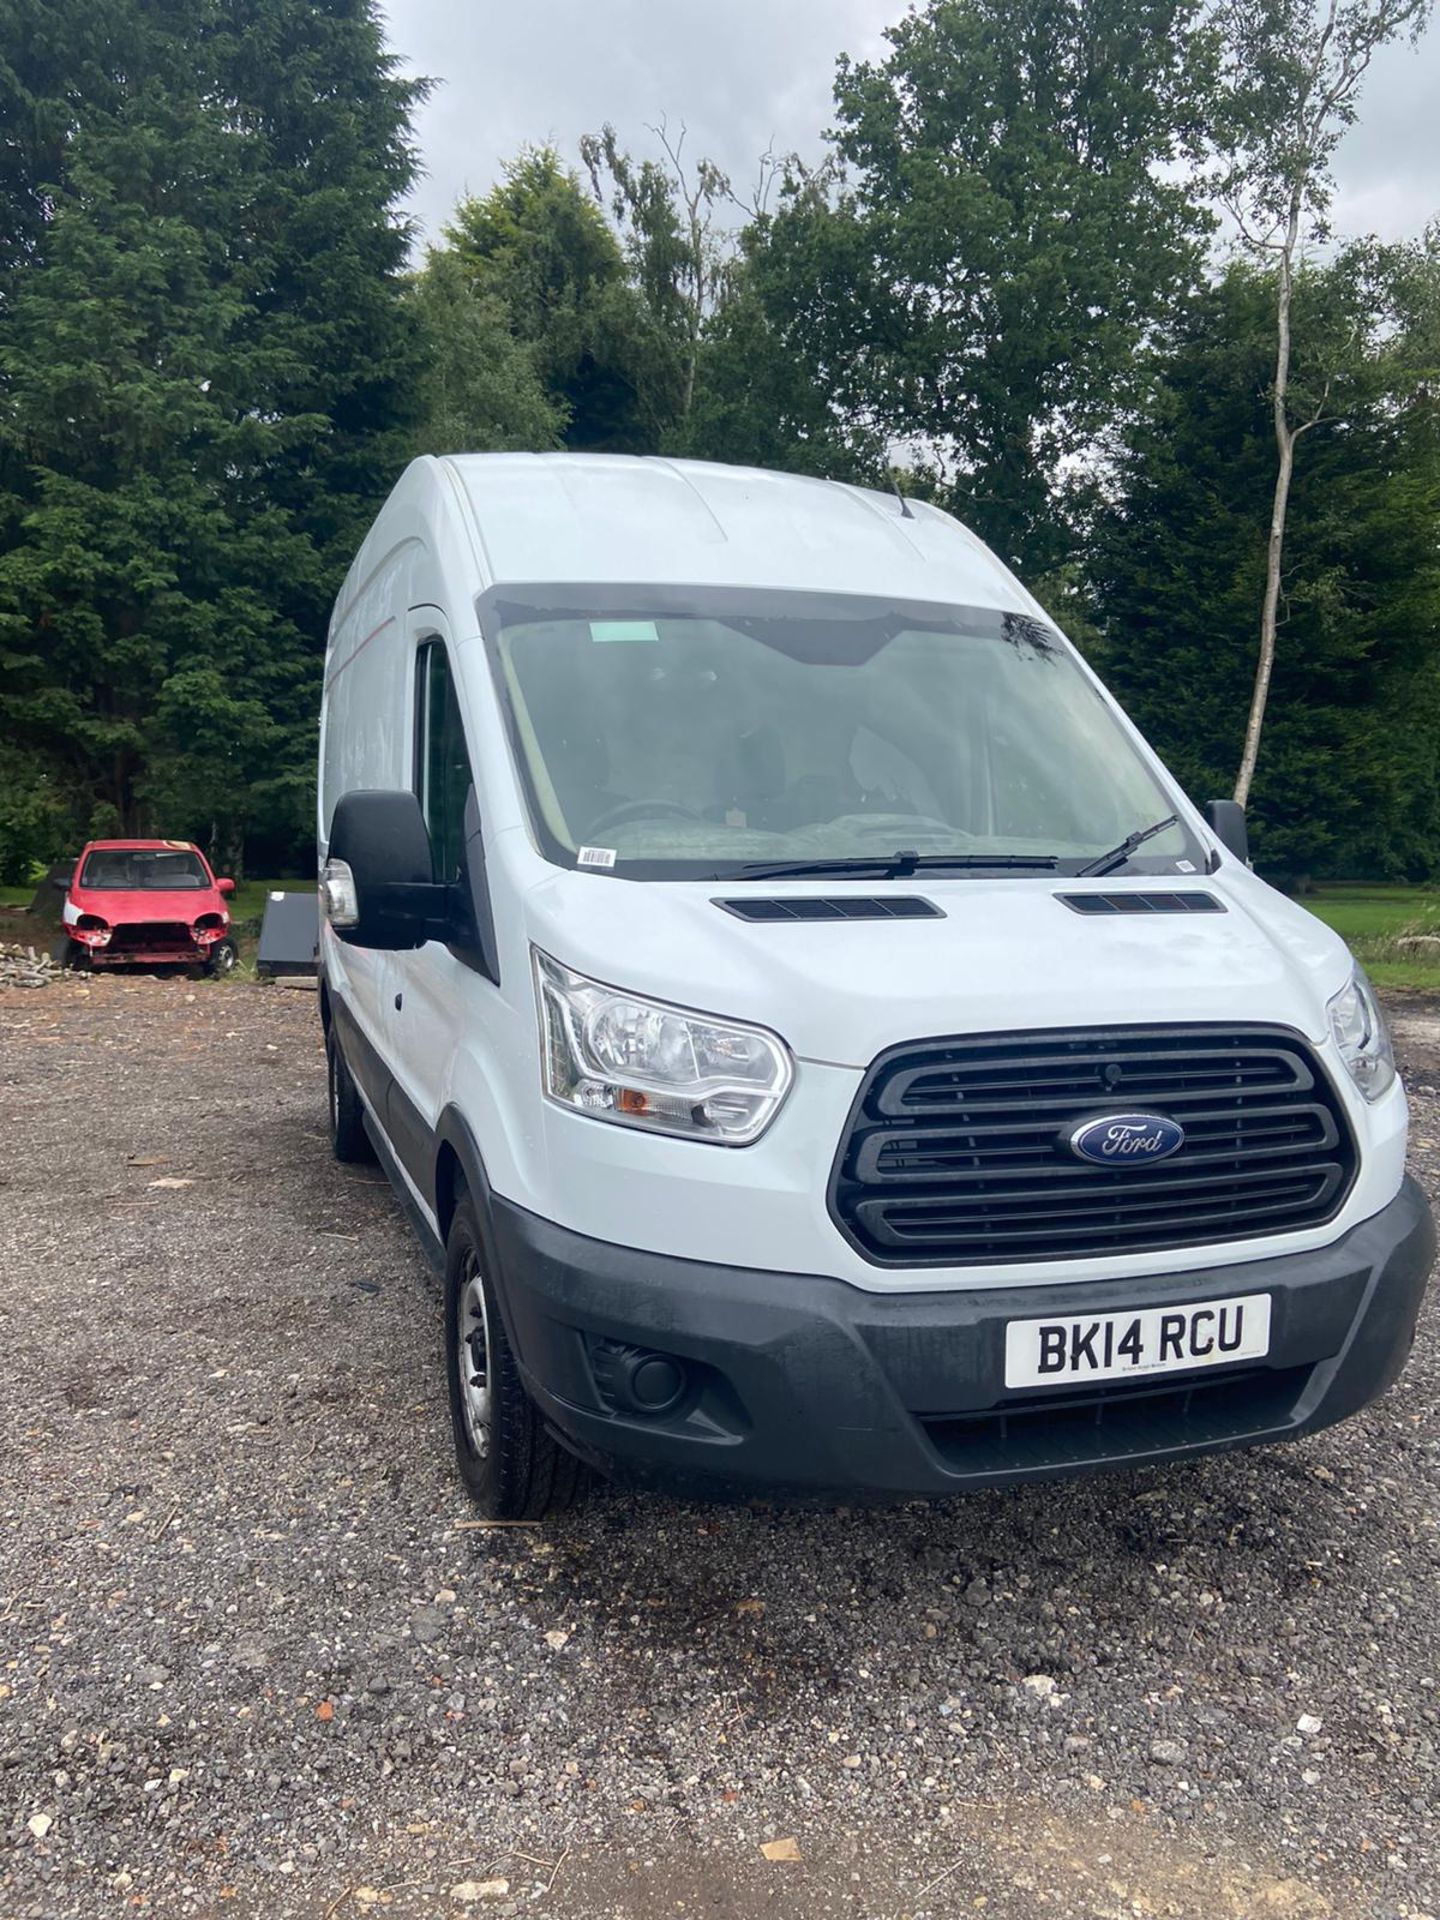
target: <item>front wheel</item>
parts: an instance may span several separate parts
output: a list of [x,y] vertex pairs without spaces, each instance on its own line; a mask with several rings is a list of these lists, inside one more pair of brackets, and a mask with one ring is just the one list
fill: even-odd
[[233,940],[226,938],[214,944],[205,968],[206,973],[212,976],[226,976],[235,969],[238,959],[238,950]]
[[457,1464],[467,1490],[485,1516],[497,1520],[539,1519],[571,1505],[585,1472],[580,1463],[556,1442],[524,1389],[499,1310],[473,1200],[467,1192],[457,1203],[446,1244],[445,1311],[446,1370]]

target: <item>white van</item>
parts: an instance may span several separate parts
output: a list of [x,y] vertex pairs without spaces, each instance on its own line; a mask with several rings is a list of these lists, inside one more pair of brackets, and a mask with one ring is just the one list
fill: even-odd
[[329,632],[320,761],[321,980],[334,1151],[346,1160],[374,1148],[444,1270],[448,1383],[461,1475],[490,1515],[534,1517],[570,1496],[580,1462],[672,1485],[931,1495],[1302,1435],[1354,1412],[1393,1382],[1407,1354],[1434,1247],[1429,1209],[1404,1172],[1407,1106],[1375,999],[1339,938],[1248,870],[1240,810],[1225,802],[1198,813],[1025,588],[970,533],[933,506],[828,482],[656,458],[490,455],[418,460],[401,479],[350,569]]

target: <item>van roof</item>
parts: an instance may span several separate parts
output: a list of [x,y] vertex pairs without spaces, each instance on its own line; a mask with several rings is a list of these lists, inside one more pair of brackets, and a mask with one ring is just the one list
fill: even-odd
[[896,495],[817,478],[693,461],[595,454],[511,454],[447,455],[441,463],[452,471],[472,511],[491,582],[734,585],[880,594],[890,598],[1030,609],[1034,604],[1014,576],[959,522],[926,502],[909,501],[907,515]]

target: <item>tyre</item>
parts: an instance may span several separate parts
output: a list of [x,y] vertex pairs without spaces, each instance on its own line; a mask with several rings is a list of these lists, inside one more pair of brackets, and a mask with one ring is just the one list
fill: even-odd
[[82,971],[89,969],[90,957],[87,949],[67,936],[63,936],[51,946],[50,957],[57,966],[67,970]]
[[231,973],[238,962],[238,950],[233,940],[227,938],[215,943],[205,969],[206,973],[213,977],[222,977]]
[[348,1164],[362,1163],[373,1159],[373,1150],[365,1129],[363,1104],[332,1027],[326,1038],[329,1132],[332,1152],[336,1160]]
[[538,1519],[566,1509],[576,1497],[586,1472],[579,1461],[556,1442],[524,1389],[499,1310],[474,1201],[464,1192],[456,1206],[446,1244],[445,1297],[446,1370],[457,1463],[465,1487],[485,1517],[498,1520]]

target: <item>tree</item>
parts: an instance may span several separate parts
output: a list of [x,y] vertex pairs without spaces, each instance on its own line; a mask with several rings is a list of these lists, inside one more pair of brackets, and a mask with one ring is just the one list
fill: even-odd
[[[1440,364],[1440,251],[1425,245],[1347,248],[1333,263],[1295,273],[1295,388],[1306,395],[1328,382],[1337,416],[1317,425],[1292,497],[1283,648],[1277,660],[1267,751],[1253,795],[1256,860],[1278,875],[1357,874],[1421,877],[1440,871],[1440,549],[1440,418],[1433,400],[1433,369]],[[1253,609],[1264,579],[1265,555],[1253,533],[1273,490],[1273,436],[1268,393],[1276,276],[1238,261],[1189,300],[1118,454],[1112,497],[1097,517],[1087,564],[1100,633],[1096,665],[1196,798],[1225,790],[1240,742],[1253,670]]]
[[328,605],[361,531],[407,450],[417,358],[399,276],[408,239],[392,208],[414,173],[407,118],[419,88],[395,77],[368,0],[159,0],[151,7],[10,0],[9,66],[0,74],[7,124],[20,128],[2,190],[21,215],[21,233],[0,255],[0,723],[14,763],[27,769],[64,850],[97,822],[208,838],[228,860],[245,833],[263,829],[297,843],[307,831],[315,712]]
[[515,338],[528,348],[548,402],[563,415],[563,444],[570,450],[641,452],[656,450],[668,414],[647,349],[651,329],[642,303],[629,281],[621,245],[575,172],[564,167],[553,148],[534,148],[507,166],[502,182],[487,195],[462,202],[445,232],[446,242],[476,294],[501,303]]
[[717,211],[733,198],[729,178],[711,161],[701,158],[691,174],[683,158],[685,128],[673,140],[664,121],[652,131],[663,149],[666,165],[650,159],[637,163],[620,148],[614,129],[607,123],[600,134],[582,137],[581,150],[597,200],[603,204],[608,196],[611,214],[624,239],[632,279],[656,328],[657,342],[671,362],[671,412],[681,435],[693,409],[699,362],[706,328],[726,295],[734,249],[730,234],[720,224]]
[[454,250],[433,251],[414,285],[413,297],[426,347],[426,363],[421,385],[421,417],[415,436],[416,452],[538,450],[560,446],[568,416],[562,400],[547,393],[536,366],[535,344],[515,338],[508,309],[498,294],[477,289]]
[[888,31],[891,49],[883,63],[839,63],[835,152],[849,179],[826,191],[800,180],[771,224],[764,267],[768,309],[780,335],[847,415],[936,471],[954,508],[1032,579],[1064,561],[1068,545],[1057,503],[1056,476],[1124,410],[1138,345],[1194,279],[1207,220],[1173,165],[1198,146],[1206,124],[1215,49],[1193,0],[1056,0],[1016,7],[1010,0],[933,0]]
[[1326,378],[1302,398],[1291,391],[1292,311],[1297,261],[1304,241],[1324,238],[1332,185],[1328,166],[1344,130],[1355,121],[1360,85],[1376,49],[1405,32],[1417,39],[1431,10],[1431,0],[1322,0],[1317,13],[1314,0],[1225,0],[1219,10],[1226,36],[1230,86],[1224,133],[1233,154],[1221,189],[1248,250],[1275,263],[1274,355],[1270,399],[1276,454],[1257,657],[1247,727],[1234,788],[1235,800],[1246,803],[1253,781],[1274,667],[1288,509],[1297,441],[1324,420],[1332,404]]
[[870,485],[889,485],[885,443],[881,435],[843,414],[802,356],[787,344],[767,305],[759,256],[763,256],[764,235],[753,230],[746,237],[746,255],[731,277],[725,300],[706,324],[697,365],[696,391],[688,419],[670,437],[674,451],[691,457],[757,466]]

